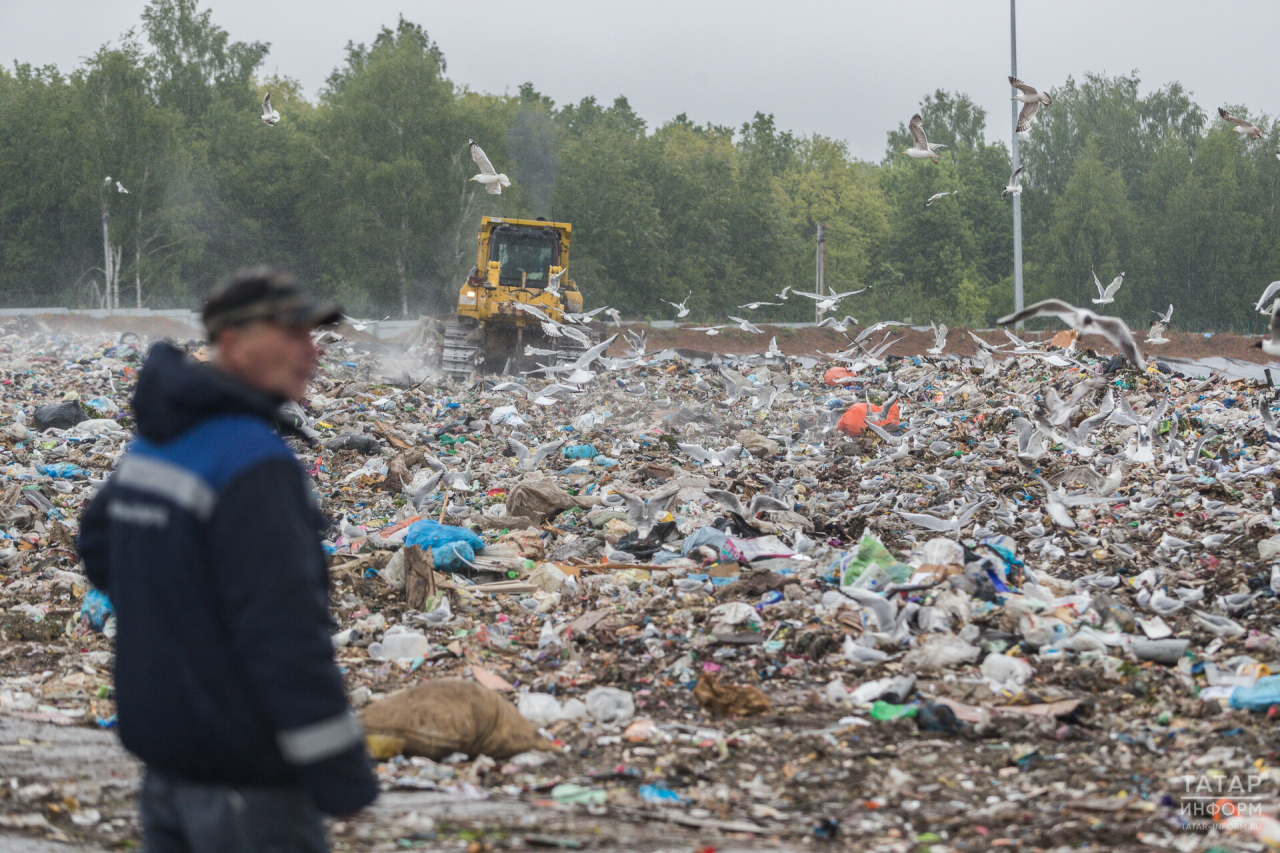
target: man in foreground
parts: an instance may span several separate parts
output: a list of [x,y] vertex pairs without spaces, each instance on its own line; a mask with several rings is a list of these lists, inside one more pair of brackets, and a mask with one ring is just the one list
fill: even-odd
[[378,794],[359,724],[349,708],[329,637],[327,574],[321,542],[323,519],[300,464],[279,434],[278,406],[303,397],[319,356],[310,334],[315,327],[338,320],[338,308],[306,301],[292,277],[265,268],[245,272],[214,292],[202,312],[211,348],[210,364],[199,364],[168,343],[154,345],[140,374],[133,402],[138,438],[83,515],[79,548],[90,580],[111,597],[118,619],[115,674],[120,736],[125,746],[148,766],[139,806],[148,851],[327,850],[322,814],[345,815],[367,806]]

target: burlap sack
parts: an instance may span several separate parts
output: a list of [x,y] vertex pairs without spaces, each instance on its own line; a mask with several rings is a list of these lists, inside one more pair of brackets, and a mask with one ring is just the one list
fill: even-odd
[[367,707],[361,715],[370,751],[376,759],[384,759],[399,754],[440,760],[453,753],[463,753],[471,757],[483,755],[502,760],[530,750],[554,751],[556,747],[539,734],[533,724],[523,718],[515,707],[497,693],[471,681],[459,679],[442,679],[424,683],[396,693]]
[[508,516],[526,516],[539,525],[563,511],[575,507],[587,507],[595,505],[596,500],[588,498],[580,498],[570,495],[553,480],[549,478],[535,475],[525,477],[510,490],[505,501]]

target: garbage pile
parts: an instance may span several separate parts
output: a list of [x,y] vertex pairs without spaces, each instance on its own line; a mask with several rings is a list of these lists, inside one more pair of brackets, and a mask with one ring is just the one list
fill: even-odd
[[[1274,505],[1280,444],[1267,385],[1181,375],[1155,360],[1142,374],[1115,358],[1028,342],[961,356],[701,357],[646,352],[642,336],[630,334],[590,361],[551,375],[450,380],[426,370],[421,347],[397,354],[333,336],[308,400],[289,410],[314,441],[294,443],[329,516],[335,651],[387,790],[449,791],[534,804],[562,823],[569,844],[577,818],[679,826],[704,834],[889,850],[1060,849],[1257,849],[1280,842],[1274,732],[1280,693],[1280,514]],[[2,489],[0,496],[0,714],[86,726],[111,726],[111,603],[84,581],[73,549],[79,511],[131,438],[128,398],[145,347],[138,341],[63,338],[24,328],[0,334]],[[446,831],[412,815],[375,825],[337,827],[349,844],[418,843]],[[56,791],[0,799],[0,812],[29,813],[59,798]],[[67,807],[45,816],[63,831],[94,823]],[[92,830],[102,840],[136,831],[118,821]]]

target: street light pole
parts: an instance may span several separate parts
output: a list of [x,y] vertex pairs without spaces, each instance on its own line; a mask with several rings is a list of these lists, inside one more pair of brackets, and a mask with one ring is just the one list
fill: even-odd
[[[816,252],[816,292],[821,296],[825,296],[824,283],[825,249],[825,237],[824,224],[820,221],[817,225]],[[823,312],[817,307],[818,303],[815,303],[815,324],[821,322]]]
[[[1024,306],[1021,214],[1020,195],[1014,194],[1013,199],[1014,284],[1015,311],[1021,311]],[[1018,131],[1017,126],[1020,102],[1012,99],[1012,168],[1015,172],[1020,166]],[[1011,76],[1017,78],[1016,55],[1016,0],[1010,0],[1011,32]],[[1021,329],[1023,324],[1018,322],[1017,328]]]

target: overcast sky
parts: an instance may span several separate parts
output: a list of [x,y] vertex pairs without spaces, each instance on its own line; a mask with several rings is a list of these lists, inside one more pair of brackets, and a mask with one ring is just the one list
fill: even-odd
[[[644,3],[542,2],[435,3],[398,0],[212,0],[213,18],[235,40],[263,40],[272,43],[263,71],[296,77],[313,99],[350,40],[369,43],[383,25],[394,27],[398,14],[423,25],[446,54],[449,78],[476,91],[513,93],[526,80],[561,105],[592,94],[607,104],[622,93],[652,128],[684,111],[693,121],[739,126],[757,111],[775,114],[779,127],[803,134],[815,132],[846,140],[855,156],[878,160],[884,153],[886,132],[910,117],[923,95],[940,87],[967,93],[988,111],[988,138],[1009,138],[1009,4],[1000,0],[917,0],[906,2],[751,2],[747,0],[648,0]],[[1280,90],[1271,82],[1272,43],[1280,27],[1280,3],[1107,0],[1020,0],[1018,7],[1018,76],[1037,88],[1051,90],[1071,75],[1139,72],[1145,91],[1177,79],[1207,111],[1228,102],[1273,115],[1280,111]],[[0,59],[71,67],[139,22],[145,0],[0,0]]]

